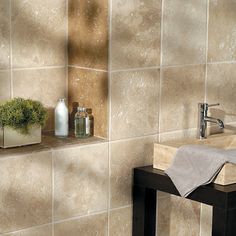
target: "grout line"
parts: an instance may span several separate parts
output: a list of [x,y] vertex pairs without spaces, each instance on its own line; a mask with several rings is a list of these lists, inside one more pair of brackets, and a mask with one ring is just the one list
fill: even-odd
[[132,205],[134,204],[127,204],[129,205],[125,205],[123,206],[110,209],[108,210],[111,211],[112,211],[124,209],[130,207],[134,206]]
[[104,211],[98,211],[90,213],[83,215],[73,217],[69,218],[68,218],[61,220],[54,221],[54,224],[57,224],[69,221],[78,220],[82,218],[88,217],[91,216],[95,216],[101,214],[107,213],[107,210],[102,210]]
[[200,217],[199,230],[199,236],[202,236],[202,209],[203,211],[202,207],[202,203],[200,203]]
[[55,165],[54,158],[54,154],[53,150],[51,154],[52,162],[52,181],[51,179],[52,183],[52,236],[54,236],[54,204],[55,190],[54,192],[55,181],[54,177],[55,175],[54,170],[55,172],[54,163]]
[[161,34],[160,57],[160,73],[159,90],[159,100],[158,113],[159,111],[158,118],[159,119],[158,122],[159,122],[158,127],[158,142],[160,142],[161,134],[160,135],[161,125],[161,111],[162,93],[162,89],[163,71],[163,65],[162,67],[163,61],[163,42],[164,26],[163,28],[164,20],[164,0],[162,0],[161,11]]
[[162,65],[162,67],[163,69],[174,68],[189,67],[194,66],[198,66],[205,65],[205,63],[198,63],[194,64],[183,64],[169,65]]
[[208,65],[221,64],[236,64],[236,61],[218,61],[214,62],[207,62]]
[[12,231],[1,234],[0,235],[5,236],[6,235],[10,235],[14,233],[19,233],[24,231],[27,230],[35,229],[43,227],[52,225],[52,223],[45,223],[47,224],[43,224],[30,227],[26,228],[24,228],[14,231]]
[[88,70],[100,72],[108,72],[108,70],[98,69],[94,68],[84,67],[74,65],[70,65],[69,63],[68,67],[71,68],[76,68],[84,70]]
[[65,68],[66,68],[66,63],[65,65],[51,66],[34,67],[28,67],[16,68],[12,68],[13,71],[17,71],[28,70],[37,70],[50,69]]
[[9,32],[10,30],[10,37],[9,35],[10,39],[9,39],[10,41],[10,95],[11,99],[14,98],[13,83],[13,74],[12,69],[13,65],[13,61],[12,54],[13,56],[12,49],[12,0],[9,0],[9,12],[10,16],[9,14],[10,23],[9,28],[10,26]]
[[134,68],[125,69],[111,70],[111,73],[123,72],[136,71],[149,70],[156,69],[160,69],[160,66],[152,66],[148,67],[144,67]]
[[205,77],[204,92],[204,102],[208,101],[207,100],[207,86],[208,70],[208,63],[207,65],[208,57],[208,39],[209,35],[208,34],[209,18],[209,0],[207,0],[206,18],[206,47],[205,54],[206,52],[205,58],[206,62],[205,69]]
[[65,28],[66,26],[65,39],[66,44],[65,47],[66,63],[65,62],[66,66],[66,93],[67,101],[68,103],[69,93],[69,84],[68,86],[69,82],[68,67],[69,56],[68,51],[69,34],[69,14],[68,10],[69,6],[68,0],[66,0],[66,4],[65,8],[66,12],[65,14],[66,14],[65,24],[66,24]]
[[155,131],[155,133],[145,135],[132,137],[118,139],[114,140],[110,140],[109,142],[111,143],[115,143],[123,141],[129,141],[137,139],[147,138],[148,137],[157,136],[158,135]]

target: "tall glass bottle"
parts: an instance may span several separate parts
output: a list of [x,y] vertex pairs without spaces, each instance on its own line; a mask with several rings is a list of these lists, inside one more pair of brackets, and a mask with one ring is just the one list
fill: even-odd
[[75,115],[75,136],[78,138],[84,138],[89,137],[90,130],[89,123],[89,117],[87,111],[86,113],[86,108],[78,107],[78,110],[76,114]]
[[55,109],[55,136],[62,137],[67,137],[68,135],[69,128],[68,125],[68,109],[65,102],[66,99],[60,99]]
[[92,113],[92,109],[90,108],[86,108],[86,112],[88,113],[89,119],[90,132],[89,136],[93,136],[94,134],[94,117]]

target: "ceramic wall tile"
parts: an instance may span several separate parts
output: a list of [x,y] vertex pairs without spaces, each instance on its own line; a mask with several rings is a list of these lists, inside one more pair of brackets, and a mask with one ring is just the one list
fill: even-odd
[[52,225],[45,225],[47,226],[42,226],[34,228],[27,229],[18,231],[13,233],[8,234],[5,236],[9,235],[7,236],[52,236]]
[[205,74],[205,66],[201,65],[195,65],[197,66],[176,67],[163,69],[163,77],[161,91],[161,125],[160,129],[162,133],[167,132],[192,128],[197,127],[198,115],[198,103],[204,101]]
[[108,194],[108,144],[100,144],[96,145],[91,145],[66,149],[62,150],[57,150],[53,152],[54,164],[54,170],[55,174],[54,179],[54,202],[54,220],[60,220],[77,216],[85,215],[92,212],[104,211],[107,210]]
[[11,95],[11,80],[10,75],[11,77],[10,71],[0,71],[0,101],[2,101],[10,99]]
[[46,1],[36,0],[32,1],[28,0],[23,1],[19,0],[12,0],[12,57],[13,67],[33,67],[46,66],[65,65],[66,59],[66,0],[44,0]]
[[158,66],[160,63],[160,47],[161,5],[161,0],[151,0],[147,1],[141,0],[112,0],[112,18],[111,53],[111,58],[112,70],[143,67]]
[[15,231],[21,229],[51,222],[52,218],[52,165],[51,152],[42,152],[29,155],[13,157],[0,160],[0,176],[1,180],[0,185],[0,189],[1,193],[0,198],[0,233]]
[[5,69],[10,67],[10,1],[8,0],[1,0],[0,3],[0,69]]
[[165,198],[160,198],[158,201],[158,219],[157,236],[195,236],[199,235],[200,231],[200,203],[195,202],[190,200],[174,196],[170,196]]
[[79,106],[91,107],[93,111],[94,119],[94,128],[96,136],[107,137],[108,125],[108,73],[104,72],[74,68],[69,68],[69,106],[71,111],[72,102],[79,102]]
[[69,56],[69,64],[84,67],[86,67],[107,70],[108,66],[108,0],[95,0],[91,1],[87,0],[83,1],[75,0],[69,0],[69,44],[68,48]]
[[125,207],[119,209],[110,211],[110,216],[109,235],[112,236],[132,236],[132,207]]
[[211,104],[220,102],[220,107],[212,107],[209,114],[214,117],[221,119],[226,123],[232,122],[236,122],[236,102],[235,104],[236,97],[235,90],[236,86],[236,82],[235,78],[236,74],[236,64],[232,63],[230,64],[213,64],[208,66],[208,73],[206,93],[207,93],[207,102]]
[[114,140],[125,138],[134,137],[158,133],[158,115],[159,93],[159,69],[151,69],[149,70],[144,70],[132,71],[120,72],[112,73],[111,80],[111,139]]
[[212,62],[221,61],[236,61],[236,25],[235,27],[236,16],[235,12],[236,6],[236,2],[233,0],[222,1],[218,0],[210,0],[209,3],[209,34],[208,57],[208,61]]
[[203,0],[198,1],[192,0],[188,1],[178,0],[165,0],[163,10],[163,49],[162,53],[163,59],[163,65],[195,64],[205,63],[206,59],[206,46],[207,6],[207,1]]
[[110,148],[111,152],[110,161],[110,198],[111,208],[115,208],[131,204],[132,180],[132,174],[133,168],[140,166],[152,164],[153,160],[152,161],[153,153],[153,144],[156,140],[156,136],[150,136],[150,137],[120,141],[112,142]]

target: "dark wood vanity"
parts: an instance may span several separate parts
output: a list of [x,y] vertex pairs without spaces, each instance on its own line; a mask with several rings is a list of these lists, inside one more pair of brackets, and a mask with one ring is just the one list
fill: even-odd
[[[180,196],[171,179],[161,170],[155,169],[151,166],[146,166],[134,169],[133,186],[133,236],[155,236],[156,222],[156,202],[157,190],[178,196]],[[236,184],[228,185],[224,186],[216,184],[211,184],[199,187],[186,198],[209,205],[213,206],[212,236],[236,236]]]

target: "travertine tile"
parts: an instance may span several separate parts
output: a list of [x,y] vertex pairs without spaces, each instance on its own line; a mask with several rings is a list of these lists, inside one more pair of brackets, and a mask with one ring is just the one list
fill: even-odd
[[220,103],[220,107],[211,107],[209,114],[214,117],[221,119],[226,123],[231,122],[236,122],[236,102],[235,104],[236,96],[235,90],[236,86],[236,82],[235,78],[236,74],[236,64],[215,64],[208,66],[208,73],[206,93],[207,93],[207,102],[211,104],[212,103]]
[[69,64],[79,66],[106,70],[108,67],[108,0],[95,0],[91,1],[87,0],[83,1],[75,0],[69,0],[69,48]]
[[12,0],[12,53],[13,67],[34,67],[50,65],[65,65],[66,57],[66,4],[66,0],[44,0],[46,1],[36,0],[32,1],[28,0],[23,1],[19,0]]
[[57,103],[59,98],[67,98],[66,75],[66,68],[55,68],[53,69],[21,70],[13,71],[13,89],[14,97],[18,97],[29,98],[40,101],[47,107],[49,111],[48,114],[49,116],[46,128],[46,130],[50,130],[54,129],[54,109]]
[[153,144],[156,140],[156,136],[150,136],[148,137],[122,141],[112,142],[110,148],[111,152],[110,161],[110,196],[111,208],[115,208],[130,204],[131,204],[132,179],[133,169],[135,167],[146,165],[151,165],[153,161]]
[[163,26],[163,64],[167,65],[186,64],[203,63],[205,62],[206,35],[207,15],[207,5],[207,1],[203,0],[199,1],[193,0],[186,1],[180,0],[164,0],[164,8],[163,15],[164,13]]
[[80,106],[88,107],[92,107],[95,122],[94,123],[95,135],[103,137],[107,137],[108,115],[108,74],[105,72],[94,71],[90,70],[86,70],[75,68],[69,68],[69,106],[71,111],[72,102],[79,102]]
[[0,71],[0,102],[6,100],[10,99],[11,95],[11,86],[10,75],[10,71]]
[[10,1],[8,0],[1,0],[0,3],[0,69],[4,69],[9,68],[10,64]]
[[200,236],[211,236],[212,234],[212,210],[213,210],[212,206],[207,205],[203,204],[201,204],[201,226],[200,224],[201,230],[200,228],[201,233]]
[[78,219],[67,221],[65,221],[61,223],[55,224],[54,235],[57,236],[66,236],[64,235],[72,236],[107,236],[107,226],[108,224],[107,213],[101,213],[103,214],[89,215],[91,216],[82,217]]
[[208,30],[209,28],[208,53],[208,61],[231,61],[236,60],[236,28],[235,24],[236,20],[236,16],[235,12],[236,8],[236,2],[233,0],[222,1],[218,0],[209,0],[209,23]]
[[0,200],[0,233],[15,231],[17,230],[42,224],[50,223],[52,219],[52,179],[51,152],[40,152],[25,156],[20,156],[13,158],[9,158],[0,160],[0,193],[1,191]]
[[108,193],[108,144],[100,144],[96,145],[92,145],[75,148],[54,151],[54,168],[55,172],[54,181],[55,185],[54,190],[55,201],[54,206],[54,214],[55,220],[59,220],[87,214],[93,212],[102,211],[107,209]]
[[8,234],[5,236],[52,236],[52,225],[48,225],[40,227],[39,227],[27,229],[23,230]]
[[112,28],[111,43],[112,47],[111,50],[112,54],[111,56],[112,70],[144,67],[160,65],[160,36],[161,14],[161,0],[151,0],[147,1],[141,0],[112,0]]
[[166,132],[191,128],[197,127],[198,113],[198,103],[204,101],[205,67],[206,66],[201,65],[197,66],[192,66],[171,68],[167,68],[163,69],[163,78],[161,92],[162,90],[161,99],[161,117],[160,126],[161,132]]
[[110,211],[110,216],[109,235],[112,236],[132,236],[132,207],[127,207],[116,210],[114,210]]
[[151,69],[149,70],[132,71],[120,72],[112,73],[111,84],[111,139],[114,140],[124,138],[141,136],[145,135],[154,134],[158,132],[158,115],[159,93],[159,69]]
[[199,235],[200,231],[200,203],[195,202],[190,200],[174,196],[170,196],[165,198],[160,198],[158,201],[158,219],[157,236],[195,236]]

